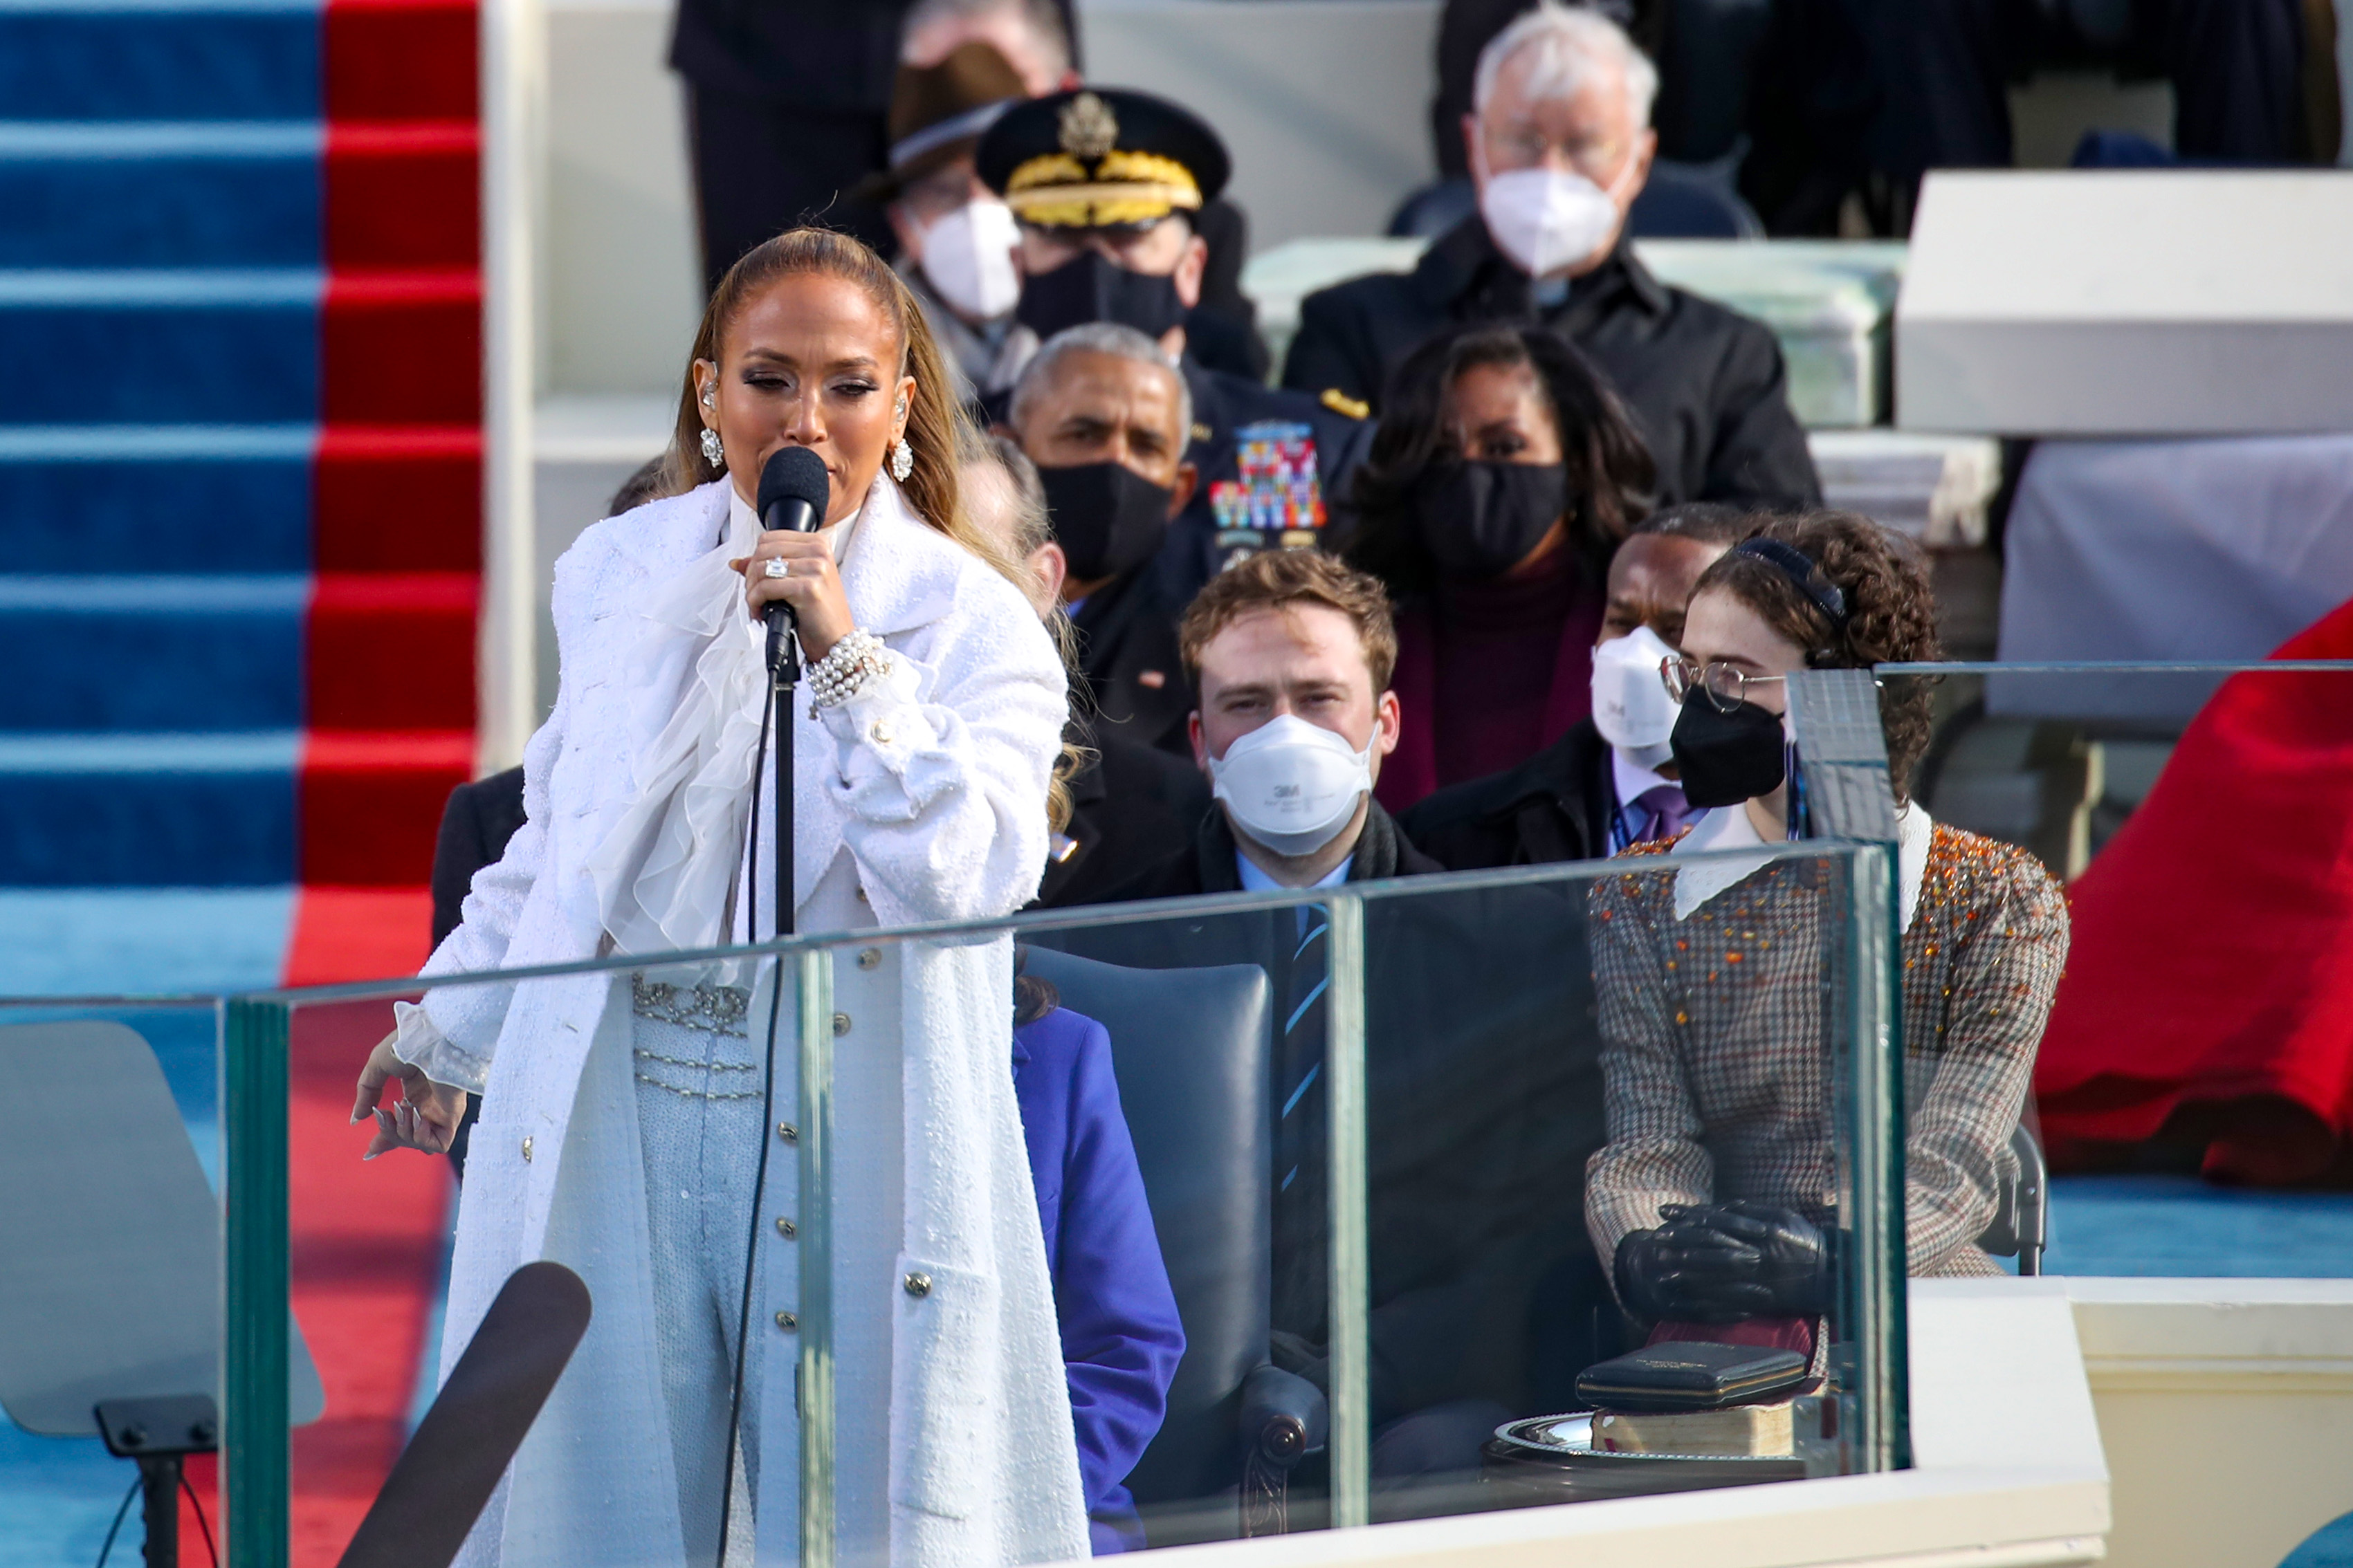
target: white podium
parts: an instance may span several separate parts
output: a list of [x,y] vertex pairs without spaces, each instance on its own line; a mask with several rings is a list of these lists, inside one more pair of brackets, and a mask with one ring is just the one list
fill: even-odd
[[2024,436],[2158,437],[2353,431],[2353,172],[2146,171],[1936,173],[1924,187],[1895,319],[1896,420],[1909,429]]

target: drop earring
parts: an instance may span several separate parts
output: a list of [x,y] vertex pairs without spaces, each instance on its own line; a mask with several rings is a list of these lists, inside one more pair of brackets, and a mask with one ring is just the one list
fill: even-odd
[[705,461],[713,468],[723,467],[724,458],[723,447],[717,431],[706,426],[701,433],[701,449]]
[[903,484],[913,472],[913,461],[911,447],[902,439],[893,443],[890,458],[890,469],[894,481]]

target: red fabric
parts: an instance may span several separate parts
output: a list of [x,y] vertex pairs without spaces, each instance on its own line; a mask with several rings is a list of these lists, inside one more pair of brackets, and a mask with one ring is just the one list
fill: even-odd
[[[475,766],[475,641],[482,513],[481,357],[475,0],[328,0],[323,21],[327,131],[324,247],[330,268],[322,334],[324,421],[313,479],[316,584],[306,629],[307,722],[299,781],[300,892],[285,971],[290,985],[412,973],[426,955],[431,910],[426,884],[444,801]],[[299,1568],[332,1568],[402,1447],[437,1281],[451,1189],[447,1161],[402,1152],[362,1163],[369,1130],[348,1121],[358,1066],[391,1026],[388,1002],[303,1007],[293,1019],[290,1053],[290,1217],[293,1306],[326,1386],[327,1417],[292,1436],[291,1562]]]
[[1815,1321],[1805,1317],[1752,1319],[1732,1323],[1704,1323],[1667,1321],[1658,1323],[1645,1342],[1646,1346],[1668,1342],[1714,1343],[1795,1351],[1811,1362],[1815,1345]]
[[480,257],[478,129],[469,121],[330,125],[326,142],[326,256],[336,269],[474,267]]
[[[328,1568],[337,1561],[405,1443],[453,1187],[448,1161],[404,1151],[363,1163],[369,1128],[350,1123],[353,1079],[370,1050],[392,1027],[388,1001],[308,1006],[295,1012],[290,1035],[289,1211],[291,1306],[321,1374],[327,1402],[322,1420],[291,1435],[291,1562],[302,1568]],[[421,953],[427,932],[427,904],[411,892],[397,911],[409,948]],[[341,979],[359,969],[380,974],[381,942],[348,950],[361,962],[343,967]],[[368,924],[366,906],[342,911]]]
[[344,426],[323,430],[314,465],[314,559],[322,574],[372,572],[479,572],[480,566],[482,434],[477,426],[370,427]]
[[1374,794],[1387,810],[1399,813],[1439,788],[1514,768],[1558,739],[1590,711],[1591,654],[1605,607],[1601,593],[1571,553],[1562,551],[1549,571],[1525,581],[1442,588],[1433,598],[1409,606],[1398,616],[1399,655],[1391,687],[1399,699],[1401,728],[1398,746],[1383,763]]
[[419,886],[428,879],[439,817],[450,790],[473,774],[474,738],[470,731],[412,733],[315,731],[306,735],[299,779],[300,869],[304,886]]
[[406,120],[474,121],[478,113],[476,6],[473,0],[331,0],[325,8],[323,41],[325,100],[330,120],[338,122]]
[[[2167,1130],[2204,1142],[2206,1172],[2220,1180],[2278,1184],[2310,1178],[2328,1166],[2353,1120],[2353,673],[2241,674],[2229,680],[2189,726],[2152,792],[2072,888],[2073,945],[2038,1060],[2036,1081],[2042,1127],[2054,1164],[2079,1168]],[[2353,658],[2353,604],[2346,605],[2278,649],[2276,658]]]
[[478,271],[468,268],[330,273],[323,314],[323,404],[330,425],[479,424],[481,415],[480,284]]
[[441,731],[471,728],[475,720],[474,647],[479,578],[471,573],[319,574],[309,615],[307,713],[314,730]]
[[429,954],[431,896],[427,887],[309,887],[299,889],[282,984],[302,986],[413,974]]

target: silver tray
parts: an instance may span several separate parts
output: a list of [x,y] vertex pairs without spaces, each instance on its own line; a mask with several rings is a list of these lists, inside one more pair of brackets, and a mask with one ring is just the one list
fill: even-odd
[[1799,1456],[1696,1456],[1608,1452],[1592,1447],[1590,1413],[1527,1418],[1499,1426],[1487,1447],[1487,1478],[1493,1482],[1511,1478],[1526,1483],[1549,1471],[1580,1495],[1598,1497],[1754,1484],[1804,1479],[1808,1473],[1808,1460]]

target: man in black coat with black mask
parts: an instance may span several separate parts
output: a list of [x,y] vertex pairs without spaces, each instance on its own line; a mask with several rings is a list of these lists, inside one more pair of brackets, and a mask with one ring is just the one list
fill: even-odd
[[1080,668],[1089,686],[1097,731],[1190,760],[1184,723],[1190,707],[1176,634],[1185,604],[1158,563],[1172,524],[1194,492],[1198,472],[1185,456],[1192,407],[1187,382],[1161,346],[1139,331],[1109,321],[1070,328],[1049,341],[1030,361],[1014,388],[1008,416],[1011,434],[1039,473],[1053,535],[1067,566],[1060,594],[1077,633]]
[[[1594,1311],[1608,1297],[1579,1219],[1584,1163],[1604,1138],[1580,883],[1366,900],[1364,909],[1375,1473],[1384,1491],[1475,1475],[1480,1445],[1499,1421],[1569,1406],[1575,1373],[1592,1360]],[[1187,733],[1219,807],[1156,868],[1113,890],[1106,902],[1272,889],[1360,888],[1440,869],[1407,839],[1370,792],[1398,731],[1395,631],[1381,585],[1319,551],[1256,554],[1216,577],[1187,610],[1181,643],[1199,698]],[[1038,935],[1036,940],[1108,963],[1158,969],[1243,963],[1265,969],[1272,990],[1272,1316],[1277,1365],[1322,1381],[1329,1336],[1325,1050],[1332,965],[1328,908],[1314,905]]]

